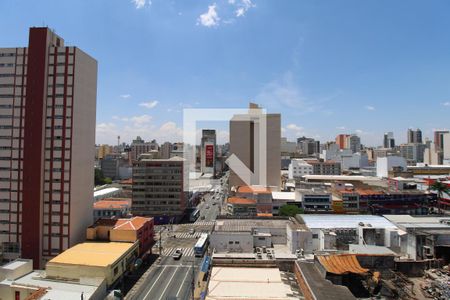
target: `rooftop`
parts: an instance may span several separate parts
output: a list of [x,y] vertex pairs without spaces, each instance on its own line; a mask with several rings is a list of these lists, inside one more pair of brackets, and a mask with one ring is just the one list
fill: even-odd
[[133,243],[117,242],[87,242],[73,246],[49,261],[48,264],[63,264],[82,265],[104,267],[112,264],[120,258],[124,254],[130,250],[134,245]]
[[117,210],[129,207],[131,206],[131,199],[123,198],[117,198],[117,200],[112,198],[111,198],[100,200],[96,202],[95,201],[93,206],[94,210],[107,209],[115,209]]
[[120,189],[115,187],[108,187],[110,188],[99,189],[101,190],[94,191],[94,197],[102,196],[105,195],[116,192],[120,191]]
[[269,194],[271,193],[270,189],[267,188],[262,186],[241,186],[238,188],[238,192],[241,193],[247,193],[264,194]]
[[320,263],[326,270],[327,272],[335,274],[344,274],[349,273],[364,274],[368,272],[368,269],[362,268],[356,257],[356,255],[352,254],[341,254],[339,255],[329,255],[317,256],[317,259]]
[[397,254],[393,251],[388,248],[388,247],[372,245],[349,244],[349,253],[354,254],[378,255],[385,255],[396,256]]
[[370,224],[375,228],[382,228],[397,229],[397,227],[384,217],[372,215],[335,215],[327,214],[329,215],[313,214],[301,214],[296,217],[301,217],[306,225],[307,226],[312,229],[314,228],[323,229],[346,228],[357,228],[360,226],[359,223]]
[[4,280],[0,282],[0,287],[5,285],[10,286],[12,285],[17,286],[23,286],[29,289],[34,289],[43,288],[46,290],[43,298],[38,299],[55,300],[63,299],[68,300],[79,300],[83,292],[84,299],[90,299],[99,287],[99,283],[94,282],[79,284],[81,283],[59,281],[55,280],[48,280],[44,278],[43,271],[34,271],[13,281],[9,280]]
[[324,180],[337,181],[335,180],[344,181],[380,181],[380,179],[376,177],[368,176],[359,176],[339,175],[303,175],[305,176],[301,176],[307,180]]
[[293,222],[287,219],[273,219],[220,219],[216,220],[215,231],[223,231],[232,232],[230,231],[239,232],[247,232],[251,231],[255,228],[285,228],[287,223]]
[[272,198],[275,200],[284,200],[295,201],[296,199],[296,193],[294,192],[272,192]]
[[139,230],[144,224],[152,219],[153,218],[147,218],[138,216],[128,219],[122,218],[117,220],[117,221],[113,229],[116,230]]
[[289,285],[283,283],[280,272],[278,268],[250,268],[228,267],[213,267],[209,284],[208,294],[206,299],[213,300],[221,300],[226,299],[241,300],[248,299],[260,300],[275,299],[280,300],[299,299],[293,295]]
[[244,205],[244,204],[248,205],[252,204],[256,204],[258,202],[254,199],[250,199],[237,197],[231,197],[227,199],[227,203],[234,204],[239,204]]

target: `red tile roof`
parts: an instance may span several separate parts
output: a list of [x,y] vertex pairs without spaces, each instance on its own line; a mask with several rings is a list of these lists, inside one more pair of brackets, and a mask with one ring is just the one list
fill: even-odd
[[112,200],[112,198],[110,198],[106,199],[100,200],[94,203],[93,208],[98,210],[103,209],[120,209],[124,208],[132,206],[131,205],[131,199],[127,198],[118,198],[118,200]]
[[269,188],[258,186],[241,186],[238,188],[238,192],[241,193],[247,193],[264,194],[271,194],[271,192]]
[[153,218],[137,217],[139,216],[128,219],[118,219],[113,229],[114,230],[139,230],[145,223],[149,222]]
[[235,197],[231,197],[227,199],[227,203],[234,204],[256,204],[256,200],[252,199],[243,198]]
[[120,180],[120,184],[132,184],[133,183],[131,178],[129,179],[125,179],[121,181]]

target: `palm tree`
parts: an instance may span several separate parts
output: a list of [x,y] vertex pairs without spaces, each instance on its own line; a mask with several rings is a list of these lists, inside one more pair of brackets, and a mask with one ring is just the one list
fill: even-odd
[[440,182],[441,181],[436,180],[430,187],[431,190],[436,191],[438,200],[438,211],[440,215],[441,213],[441,200],[444,193],[449,194],[450,194],[450,190],[448,186],[444,183]]

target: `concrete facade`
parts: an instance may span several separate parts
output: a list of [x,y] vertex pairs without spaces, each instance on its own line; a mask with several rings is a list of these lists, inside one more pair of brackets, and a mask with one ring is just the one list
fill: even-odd
[[135,162],[133,166],[132,211],[133,215],[155,217],[157,223],[173,221],[181,219],[184,213],[186,206],[185,184],[187,184],[187,173],[185,169],[184,159],[179,157],[175,157],[168,159],[145,159]]
[[97,80],[97,61],[76,47],[66,47],[62,38],[47,28],[30,28],[29,48],[0,48],[0,62],[9,66],[0,69],[0,114],[7,117],[0,120],[0,178],[5,179],[0,182],[0,241],[6,252],[4,258],[13,259],[19,256],[32,259],[36,267],[42,266],[46,261],[73,245],[83,240],[85,229],[92,220],[92,202],[94,154],[89,150],[95,143],[96,100]]
[[[255,104],[250,104],[250,109],[249,114],[243,115],[235,115],[230,121],[230,154],[234,154],[242,161],[244,165],[254,173],[251,177],[250,185],[259,185],[263,183],[259,182],[260,169],[266,167],[265,185],[279,188],[281,184],[280,172],[281,168],[281,152],[280,148],[281,132],[281,114],[270,114],[262,115],[261,109]],[[259,149],[260,123],[266,120],[266,149]],[[230,172],[230,187],[237,186],[247,185],[232,169]],[[262,150],[266,150],[266,157],[264,165],[259,163],[259,156]]]

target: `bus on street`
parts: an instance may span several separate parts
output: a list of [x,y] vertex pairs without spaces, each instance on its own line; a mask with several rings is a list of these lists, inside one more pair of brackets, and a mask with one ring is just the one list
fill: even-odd
[[194,253],[196,257],[202,257],[206,250],[208,246],[209,242],[208,234],[207,233],[203,233],[200,237],[196,243],[194,247]]

